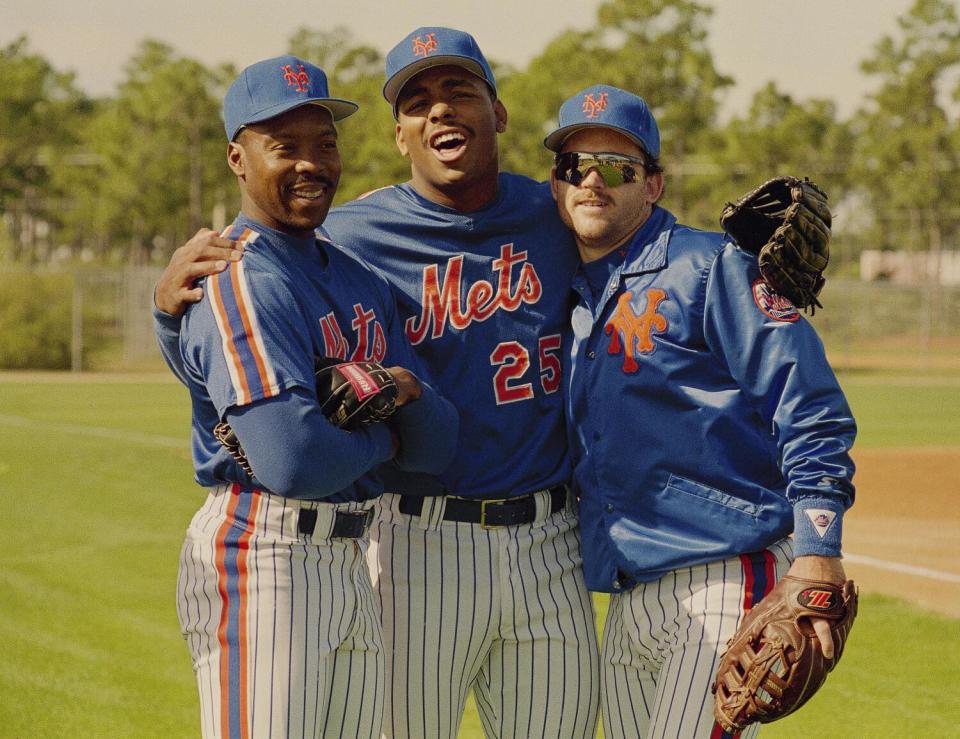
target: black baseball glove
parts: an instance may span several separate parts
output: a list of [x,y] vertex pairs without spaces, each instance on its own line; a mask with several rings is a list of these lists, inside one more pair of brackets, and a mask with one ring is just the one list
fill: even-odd
[[744,249],[757,254],[761,274],[776,292],[792,301],[799,308],[814,310],[821,305],[817,298],[825,282],[823,272],[828,264],[832,217],[827,202],[827,195],[810,180],[786,176],[771,179],[733,203],[728,203],[722,212],[720,220],[721,226]]
[[252,478],[253,474],[250,464],[236,434],[230,425],[225,421],[221,421],[214,427],[213,432],[215,437],[248,475]]
[[398,389],[392,375],[382,366],[375,362],[341,362],[327,358],[317,358],[315,367],[317,395],[321,410],[333,424],[346,430],[355,430],[363,424],[386,421],[395,411]]
[[[385,421],[395,412],[398,389],[391,374],[376,362],[343,362],[326,358],[317,358],[315,362],[315,378],[318,401],[322,412],[331,423],[345,430],[355,430],[363,424]],[[215,437],[252,479],[253,472],[245,453],[232,427],[224,420],[215,426],[213,433]]]

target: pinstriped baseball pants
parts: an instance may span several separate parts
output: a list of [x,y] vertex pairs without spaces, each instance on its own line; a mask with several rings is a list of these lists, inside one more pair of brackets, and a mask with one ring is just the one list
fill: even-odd
[[[329,538],[335,510],[359,510],[362,505],[296,501],[262,493],[250,494],[225,486],[213,490],[190,524],[181,554],[178,582],[178,616],[192,656],[200,696],[201,724],[203,737],[374,737],[380,735],[383,697],[383,656],[379,620],[367,570],[364,539]],[[297,532],[297,516],[301,508],[317,509],[317,524],[312,537]]]
[[[628,592],[611,595],[602,646],[602,708],[604,735],[609,739],[712,738],[729,737],[714,723],[711,687],[722,650],[751,604],[759,601],[788,570],[793,560],[792,541],[786,538],[764,551],[670,572],[658,580],[640,584]],[[760,724],[753,724],[737,736],[745,738],[756,736]]]
[[442,521],[444,499],[428,499],[419,517],[399,513],[399,495],[383,495],[371,532],[370,560],[376,594],[381,606],[385,649],[386,686],[384,736],[397,738],[456,737],[468,694],[472,688],[486,736],[508,738],[545,737],[551,739],[594,737],[599,697],[598,651],[592,603],[583,579],[579,532],[575,515],[566,511],[549,515],[549,495],[538,493],[538,519],[531,524],[486,529],[476,524]]

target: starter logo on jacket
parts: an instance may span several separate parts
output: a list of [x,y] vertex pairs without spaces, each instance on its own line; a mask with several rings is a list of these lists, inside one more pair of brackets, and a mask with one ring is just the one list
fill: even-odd
[[646,290],[646,306],[641,314],[635,313],[631,304],[633,293],[628,291],[621,295],[612,316],[605,326],[604,333],[612,337],[608,349],[608,354],[616,355],[623,351],[624,356],[623,371],[627,373],[635,373],[639,368],[636,358],[637,354],[647,354],[653,352],[655,348],[652,338],[653,332],[662,333],[666,331],[668,326],[667,318],[657,312],[659,305],[667,297],[664,290],[656,288]]
[[[421,293],[421,315],[407,318],[404,328],[412,345],[418,345],[428,336],[434,339],[442,336],[448,322],[451,327],[462,330],[475,321],[480,322],[487,320],[499,310],[514,311],[523,303],[536,304],[542,295],[542,284],[532,263],[527,262],[527,251],[514,252],[514,245],[509,243],[501,246],[500,257],[492,260],[491,265],[495,278],[491,281],[480,279],[469,286],[463,300],[463,255],[452,257],[447,262],[441,285],[438,265],[429,265],[424,269]],[[514,266],[520,267],[515,284],[513,278]]]
[[[358,303],[353,306],[355,317],[350,323],[356,337],[355,348],[349,359],[353,361],[365,361],[382,362],[386,352],[386,341],[384,329],[373,310],[366,310]],[[334,312],[330,311],[319,319],[321,327],[325,351],[323,355],[346,361],[349,344],[341,329]]]

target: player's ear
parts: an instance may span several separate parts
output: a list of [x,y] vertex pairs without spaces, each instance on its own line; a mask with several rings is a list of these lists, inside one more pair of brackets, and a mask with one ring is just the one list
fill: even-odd
[[497,133],[504,133],[507,127],[508,114],[506,109],[502,102],[498,99],[494,101],[493,105],[496,121],[496,129]]
[[550,181],[550,185],[552,194],[555,201],[559,200],[558,199],[558,181],[556,177],[556,166],[551,167]]
[[663,172],[657,172],[656,174],[645,176],[646,198],[649,203],[656,203],[660,198],[663,192],[664,186]]
[[245,154],[242,146],[234,140],[228,143],[227,156],[227,161],[230,168],[237,177],[243,177],[245,174]]
[[402,156],[407,156],[409,151],[403,135],[401,127],[398,122],[396,125],[396,144]]

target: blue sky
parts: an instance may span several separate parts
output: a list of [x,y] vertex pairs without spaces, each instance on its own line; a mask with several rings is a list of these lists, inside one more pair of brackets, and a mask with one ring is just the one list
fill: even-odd
[[[380,0],[348,0],[344,2],[285,0],[281,3],[266,3],[261,0],[108,0],[65,2],[61,0],[3,0],[0,4],[0,44],[6,45],[22,33],[30,38],[31,48],[47,56],[57,68],[75,70],[81,87],[93,95],[110,94],[123,73],[123,66],[143,37],[156,37],[204,63],[232,61],[241,66],[282,52],[291,33],[301,25],[324,29],[345,24],[357,39],[386,52],[395,41],[420,24],[448,25],[471,31],[491,58],[522,66],[553,37],[566,28],[591,26],[600,0],[484,0],[446,0],[442,3],[412,0],[390,3]],[[701,0],[715,8],[709,39],[719,70],[736,78],[737,86],[728,94],[724,108],[727,114],[747,104],[752,94],[775,76],[781,89],[797,98],[826,97],[836,100],[842,116],[855,110],[871,82],[859,72],[859,63],[883,35],[896,33],[896,18],[908,10],[913,0]]]

